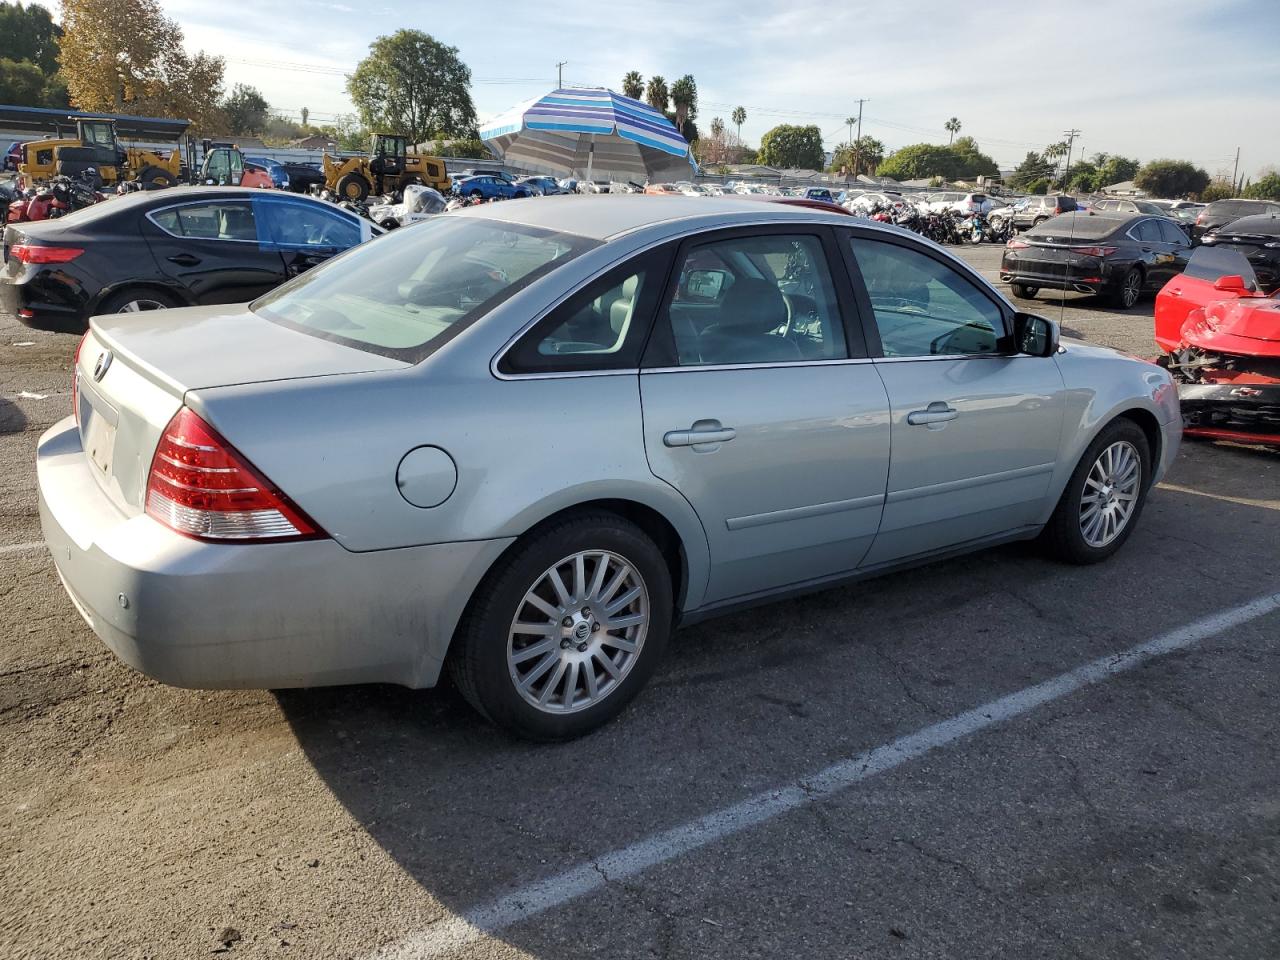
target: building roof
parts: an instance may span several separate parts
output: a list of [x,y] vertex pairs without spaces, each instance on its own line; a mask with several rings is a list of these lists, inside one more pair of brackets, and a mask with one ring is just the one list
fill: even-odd
[[0,129],[18,132],[29,132],[41,135],[51,133],[60,127],[66,129],[73,128],[75,117],[115,120],[118,135],[127,139],[178,140],[191,125],[191,120],[79,111],[68,108],[41,108],[0,104]]

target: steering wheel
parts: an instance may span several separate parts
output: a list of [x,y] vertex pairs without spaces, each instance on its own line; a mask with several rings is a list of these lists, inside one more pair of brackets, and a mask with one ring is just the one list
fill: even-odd
[[819,314],[816,301],[813,297],[801,294],[787,293],[782,294],[787,310],[787,320],[783,333],[783,337],[792,337],[798,325],[807,324],[819,319]]

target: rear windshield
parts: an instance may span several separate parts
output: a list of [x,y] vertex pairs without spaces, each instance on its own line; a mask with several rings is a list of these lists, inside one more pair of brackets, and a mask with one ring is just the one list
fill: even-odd
[[[1204,213],[1211,216],[1233,216],[1238,217],[1265,212],[1271,206],[1261,201],[1224,200],[1211,202]],[[1276,205],[1275,209],[1280,209],[1280,205]]]
[[1112,217],[1091,215],[1086,213],[1068,213],[1054,217],[1027,231],[1026,237],[1057,242],[1085,239],[1100,239],[1110,235],[1119,227],[1128,223],[1128,219],[1122,220]]
[[598,240],[479,218],[444,215],[366,243],[280,287],[249,305],[255,313],[300,331],[371,352],[416,362],[469,324],[536,279],[598,244]]

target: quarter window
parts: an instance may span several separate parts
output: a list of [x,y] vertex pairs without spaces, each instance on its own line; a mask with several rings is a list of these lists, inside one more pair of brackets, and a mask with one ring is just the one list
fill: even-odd
[[659,288],[665,278],[664,265],[670,258],[654,251],[615,269],[571,296],[535,325],[502,359],[498,368],[505,373],[546,373],[628,369],[637,369]]
[[659,321],[669,325],[679,366],[796,362],[807,360],[840,359],[848,356],[841,315],[821,240],[816,236],[766,235],[738,237],[699,245],[689,249],[681,263],[676,287]]
[[175,236],[196,239],[258,241],[257,228],[251,203],[247,201],[216,201],[167,208],[153,213],[149,216],[158,227]]
[[920,252],[894,243],[854,237],[851,245],[870,300],[885,357],[909,357],[994,354],[1004,330],[1003,314],[993,300],[954,269]]

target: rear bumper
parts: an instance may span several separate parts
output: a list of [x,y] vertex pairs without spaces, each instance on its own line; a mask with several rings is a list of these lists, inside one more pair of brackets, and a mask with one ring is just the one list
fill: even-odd
[[462,609],[487,568],[511,541],[477,541],[354,554],[330,540],[267,544],[208,544],[180,536],[145,515],[126,517],[102,492],[83,453],[74,420],[68,417],[42,435],[36,455],[42,531],[69,596],[88,624],[112,651],[134,668],[169,685],[206,688],[270,688],[384,681],[421,688],[434,684]]
[[1002,282],[1044,289],[1057,289],[1091,294],[1108,293],[1117,288],[1128,266],[1121,268],[1101,261],[1080,266],[1072,265],[1069,273],[1065,263],[1051,263],[1040,265],[1012,260],[1006,257],[1002,262],[999,275]]
[[14,282],[9,279],[0,279],[0,314],[7,314],[15,317],[24,325],[31,328],[59,332],[82,333],[87,327],[87,317],[82,306],[67,304],[60,299],[42,295],[32,284],[25,282]]

